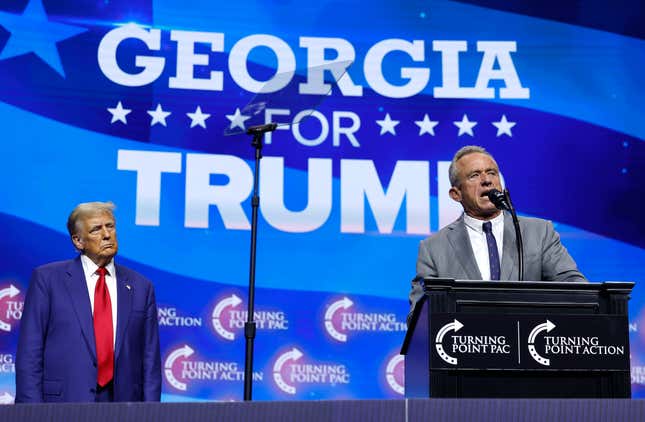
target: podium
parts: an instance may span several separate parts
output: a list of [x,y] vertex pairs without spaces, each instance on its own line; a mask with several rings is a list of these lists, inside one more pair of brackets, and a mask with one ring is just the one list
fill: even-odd
[[425,294],[415,307],[401,351],[405,358],[405,397],[534,398],[631,398],[627,304],[634,282],[579,283],[567,282],[464,281],[428,278],[423,280]]

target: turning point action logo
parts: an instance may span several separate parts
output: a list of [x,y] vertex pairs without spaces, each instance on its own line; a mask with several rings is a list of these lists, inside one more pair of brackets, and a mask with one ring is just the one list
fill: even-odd
[[177,308],[173,307],[158,307],[158,322],[160,327],[168,326],[171,327],[202,327],[202,318],[189,316],[185,316],[179,315]]
[[372,331],[384,332],[405,331],[407,327],[404,322],[397,321],[395,313],[368,313],[356,312],[348,310],[355,304],[347,297],[343,297],[342,299],[334,301],[327,307],[324,317],[324,328],[331,338],[340,342],[347,342],[347,332]]
[[6,300],[16,298],[20,292],[18,288],[12,284],[7,287],[0,289],[0,331],[10,332],[12,328],[12,322],[18,321],[22,316],[24,302],[16,300]]
[[6,353],[8,354],[0,354],[0,374],[15,374],[15,366],[14,357],[12,354]]
[[[223,361],[207,361],[194,359],[195,350],[187,344],[180,347],[176,348],[169,353],[164,362],[164,375],[169,384],[176,389],[180,391],[187,391],[189,381],[202,381],[200,380],[231,382],[244,381],[244,371],[238,368],[237,362]],[[264,376],[261,372],[253,372],[253,379],[260,382]]]
[[[562,336],[544,335],[544,354],[552,356],[576,355],[593,355],[598,356],[621,355],[625,355],[625,347],[617,345],[604,345],[600,344],[600,339],[596,336]],[[544,366],[550,366],[551,362],[550,359],[542,356],[536,351],[535,341],[538,335],[543,332],[550,333],[557,326],[547,319],[545,323],[541,323],[533,328],[529,335],[528,342],[529,353],[534,360]]]
[[333,386],[340,384],[349,384],[350,380],[350,374],[344,364],[332,364],[322,363],[312,364],[301,361],[304,355],[298,348],[294,347],[292,349],[279,355],[276,359],[273,365],[273,379],[277,387],[282,391],[293,396],[297,393],[297,385],[308,384],[315,384]]
[[[237,309],[242,303],[242,299],[235,294],[231,294],[215,304],[211,316],[212,327],[221,338],[232,341],[236,338],[235,332],[243,329],[248,317],[248,312]],[[289,323],[283,311],[256,311],[254,314],[254,321],[258,330],[287,330]]]

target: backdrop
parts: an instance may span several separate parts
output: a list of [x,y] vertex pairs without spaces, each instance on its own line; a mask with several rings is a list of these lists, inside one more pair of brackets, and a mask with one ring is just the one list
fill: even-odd
[[[447,164],[458,147],[479,144],[495,155],[520,214],[551,219],[583,272],[591,281],[622,280],[637,282],[630,304],[630,320],[633,396],[645,397],[645,291],[637,284],[645,278],[644,168],[645,156],[642,76],[645,72],[644,12],[640,1],[589,2],[471,1],[255,1],[215,2],[211,0],[4,0],[0,6],[0,118],[2,154],[0,174],[0,401],[14,400],[15,351],[26,288],[34,266],[75,256],[64,225],[69,212],[79,201],[108,200],[115,202],[120,244],[118,261],[147,275],[155,284],[159,309],[164,401],[242,400],[244,358],[243,324],[246,318],[254,151],[246,134],[236,134],[253,124],[306,118],[298,124],[282,126],[266,138],[261,170],[257,271],[254,398],[259,400],[393,398],[403,396],[403,359],[397,354],[405,333],[408,293],[419,241],[456,218],[461,208],[448,198]],[[260,92],[254,107],[244,107]]]

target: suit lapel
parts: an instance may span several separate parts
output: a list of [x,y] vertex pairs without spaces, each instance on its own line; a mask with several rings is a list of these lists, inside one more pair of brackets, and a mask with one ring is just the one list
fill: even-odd
[[481,274],[477,265],[464,220],[463,213],[460,219],[450,225],[450,230],[448,234],[448,238],[451,245],[455,252],[455,259],[461,266],[466,274],[468,279],[473,280],[481,280],[482,278]]
[[126,274],[123,272],[121,267],[115,264],[117,284],[117,320],[115,350],[115,361],[117,360],[123,343],[126,330],[129,319],[131,309],[132,291],[134,287],[132,281],[128,279]]
[[71,262],[67,269],[66,287],[71,299],[72,306],[79,322],[83,336],[87,346],[91,353],[93,358],[96,359],[96,349],[93,324],[93,319],[87,284],[83,270],[82,264],[79,256]]
[[502,257],[501,276],[501,280],[517,280],[518,276],[518,255],[515,240],[515,233],[511,215],[505,212],[504,215],[504,223],[503,246]]

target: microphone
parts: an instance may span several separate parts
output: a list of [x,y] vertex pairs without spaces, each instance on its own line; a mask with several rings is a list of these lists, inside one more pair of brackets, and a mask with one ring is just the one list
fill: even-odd
[[500,210],[506,210],[510,212],[512,217],[516,238],[516,243],[518,254],[518,275],[519,281],[523,281],[524,273],[524,265],[523,242],[519,222],[514,208],[512,205],[509,192],[505,189],[503,193],[496,189],[492,189],[485,194],[495,206]]
[[510,205],[505,194],[496,189],[493,189],[486,193],[486,194],[490,201],[500,210],[506,210],[511,211]]
[[261,134],[274,131],[277,127],[278,125],[275,123],[270,123],[268,124],[252,126],[248,128],[247,129],[246,133],[250,135],[254,135]]

